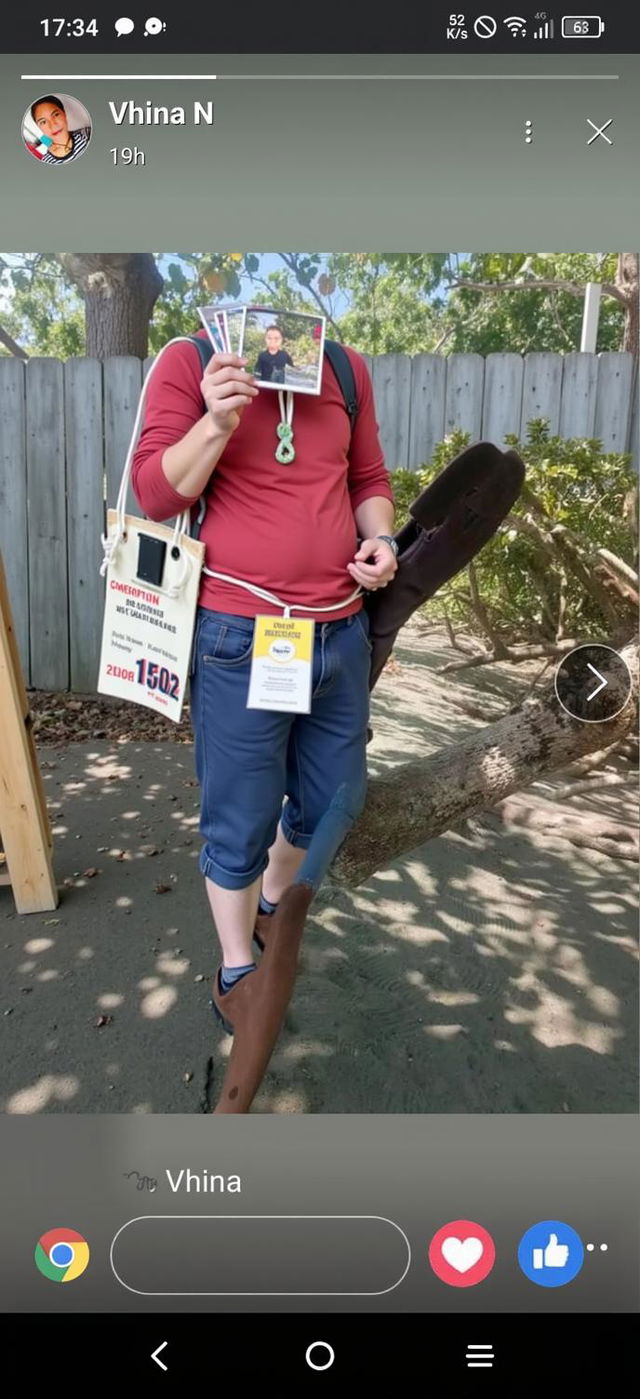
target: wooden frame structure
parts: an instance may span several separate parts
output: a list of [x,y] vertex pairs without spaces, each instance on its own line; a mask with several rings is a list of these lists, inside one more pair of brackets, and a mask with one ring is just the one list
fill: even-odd
[[52,840],[44,789],[31,728],[31,718],[15,635],[3,564],[0,555],[0,834],[3,850],[0,866],[0,884],[11,884],[17,912],[23,914],[52,910],[58,906],[58,894],[52,864]]

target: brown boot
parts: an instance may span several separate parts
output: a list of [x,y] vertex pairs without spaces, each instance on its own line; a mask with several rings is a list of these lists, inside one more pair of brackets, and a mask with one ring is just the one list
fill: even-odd
[[244,1113],[248,1111],[264,1076],[287,1010],[295,982],[300,944],[308,910],[313,897],[311,884],[295,884],[285,891],[274,914],[269,917],[270,927],[264,953],[256,971],[248,973],[227,992],[222,994],[217,975],[212,991],[213,1007],[229,1033],[235,1034],[216,1113]]
[[265,952],[266,942],[271,928],[275,914],[263,913],[258,912],[257,915],[253,934],[253,938],[261,952]]

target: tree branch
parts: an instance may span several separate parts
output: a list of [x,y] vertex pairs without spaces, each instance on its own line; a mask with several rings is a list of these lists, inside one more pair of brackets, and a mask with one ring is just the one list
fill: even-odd
[[29,359],[28,353],[15,342],[9,333],[0,324],[0,343],[4,345],[12,355],[25,361]]
[[[584,299],[585,285],[563,280],[529,277],[524,280],[498,283],[486,283],[469,281],[465,279],[455,280],[452,284],[453,289],[463,289],[491,294],[508,291],[557,290]],[[603,294],[610,296],[626,306],[631,298],[614,284],[604,283],[601,285]]]
[[289,254],[281,253],[280,256],[285,264],[295,275],[300,285],[304,287],[311,295],[320,309],[321,313],[332,327],[336,335],[336,338],[341,341],[342,337],[339,326],[330,313],[330,311],[313,285],[312,282],[304,280],[299,274],[297,259],[295,254]]

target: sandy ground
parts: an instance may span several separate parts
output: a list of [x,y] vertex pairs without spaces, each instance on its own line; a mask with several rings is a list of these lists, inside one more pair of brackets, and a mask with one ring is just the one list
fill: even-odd
[[[637,1108],[637,873],[635,865],[573,846],[561,838],[506,825],[489,813],[413,852],[356,890],[320,895],[304,932],[303,963],[287,1022],[254,1110],[270,1112],[636,1112]],[[207,1002],[216,949],[198,866],[198,802],[190,747],[171,741],[160,743],[98,740],[39,750],[53,824],[60,907],[49,914],[17,917],[9,888],[0,888],[2,1110],[15,1115],[43,1112],[207,1112],[215,1102],[231,1041],[219,1032]],[[483,726],[454,706],[455,699],[471,698],[491,720],[527,686],[527,673],[496,666],[441,680],[435,668],[452,655],[441,636],[417,621],[403,632],[395,670],[379,682],[372,704],[371,772],[424,755]],[[621,822],[638,823],[633,786],[572,799],[571,810],[597,810]],[[526,794],[544,809],[555,784],[541,782]]]

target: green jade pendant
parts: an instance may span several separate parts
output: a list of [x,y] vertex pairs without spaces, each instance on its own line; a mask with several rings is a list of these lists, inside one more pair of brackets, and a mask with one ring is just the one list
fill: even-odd
[[289,464],[295,460],[295,450],[293,444],[293,431],[292,426],[285,421],[281,421],[277,426],[277,435],[280,440],[277,448],[275,452],[275,459],[282,464]]

